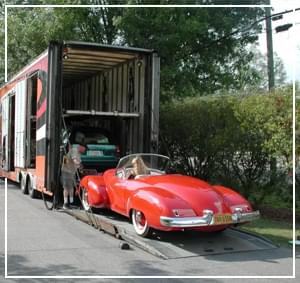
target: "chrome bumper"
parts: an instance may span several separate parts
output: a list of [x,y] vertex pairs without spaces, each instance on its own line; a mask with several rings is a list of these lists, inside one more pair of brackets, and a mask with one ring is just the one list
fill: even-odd
[[[214,216],[213,212],[209,210],[205,210],[202,217],[169,217],[161,216],[160,219],[160,223],[162,226],[173,227],[183,228],[192,227],[197,227],[214,225]],[[226,225],[241,223],[252,221],[258,219],[260,216],[260,212],[256,211],[245,213],[238,211],[231,215],[232,221],[229,223],[223,223]],[[223,224],[219,224],[217,225],[221,225]]]
[[243,213],[238,211],[232,214],[232,219],[233,223],[241,223],[253,221],[259,218],[260,216],[260,212],[258,211],[254,211],[246,213]]

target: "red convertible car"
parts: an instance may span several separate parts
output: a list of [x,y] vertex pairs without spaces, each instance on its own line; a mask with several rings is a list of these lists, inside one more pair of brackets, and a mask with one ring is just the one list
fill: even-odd
[[212,232],[221,231],[231,226],[252,221],[259,217],[259,211],[254,211],[248,201],[236,192],[223,186],[215,186],[196,178],[177,174],[167,174],[166,170],[169,163],[169,158],[158,154],[132,154],[121,159],[116,169],[106,170],[103,175],[91,176],[86,176],[81,180],[80,185],[83,205],[86,210],[91,207],[100,208],[108,208],[116,212],[131,218],[135,230],[138,235],[146,237],[150,232],[152,228],[165,231],[189,229]]

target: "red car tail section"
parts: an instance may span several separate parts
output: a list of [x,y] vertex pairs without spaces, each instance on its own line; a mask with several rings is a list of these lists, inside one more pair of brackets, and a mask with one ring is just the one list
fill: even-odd
[[223,195],[216,191],[214,187],[207,183],[203,181],[196,178],[187,176],[179,175],[164,175],[162,176],[148,177],[147,180],[140,180],[146,182],[148,186],[151,185],[164,191],[168,192],[184,201],[189,204],[190,208],[194,210],[197,215],[202,216],[203,214],[203,210],[211,210],[215,213],[230,213],[230,208],[223,202]]
[[224,201],[226,204],[228,206],[232,208],[237,205],[240,207],[242,207],[244,212],[252,211],[253,210],[251,204],[241,195],[229,188],[220,185],[216,185],[212,187],[223,196]]

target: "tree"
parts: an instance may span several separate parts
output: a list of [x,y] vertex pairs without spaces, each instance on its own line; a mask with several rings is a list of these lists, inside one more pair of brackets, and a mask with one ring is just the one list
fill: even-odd
[[[117,23],[121,30],[123,43],[129,45],[155,49],[159,52],[161,59],[161,70],[163,98],[177,96],[192,95],[196,93],[208,94],[220,89],[236,89],[239,85],[239,74],[250,60],[251,54],[245,49],[246,45],[257,41],[257,34],[261,29],[260,25],[253,25],[263,14],[262,9],[230,8],[210,8],[163,8],[159,9],[151,8],[131,8],[125,9],[123,15]],[[147,1],[139,1],[140,5]]]
[[[114,18],[121,16],[122,12],[122,8],[114,8],[100,7],[96,8],[93,7],[89,8],[70,8],[72,9],[56,8],[54,11],[55,16],[57,19],[57,24],[60,24],[61,30],[53,29],[53,36],[58,33],[61,36],[67,36],[68,38],[74,36],[80,40],[87,41],[102,43],[107,44],[111,44],[115,43],[118,35],[118,30],[114,23]],[[103,5],[114,4],[114,1],[103,0],[93,0],[88,3],[93,5]],[[72,31],[72,34],[66,34],[67,29],[68,30]],[[86,4],[86,1],[76,1],[79,2],[83,2],[79,4]],[[120,1],[115,1],[116,3],[120,4]]]
[[[116,43],[150,49],[156,49],[161,57],[162,100],[181,96],[212,93],[221,89],[234,89],[239,88],[240,73],[249,65],[251,53],[245,49],[245,45],[257,41],[257,34],[261,29],[260,24],[253,24],[264,15],[263,8],[217,8],[208,6],[207,8],[190,8],[186,7],[176,8],[70,8],[35,8],[11,9],[8,16],[9,31],[8,43],[9,65],[9,75],[13,74],[25,64],[44,50],[51,39],[80,40],[112,44]],[[139,4],[150,4],[146,0],[132,1],[128,0],[120,3]],[[106,4],[115,2],[104,0],[93,0],[89,4]],[[183,1],[182,4],[202,4],[203,1]],[[243,4],[259,4],[263,1],[244,1]],[[62,3],[73,3],[73,1],[56,1],[55,4]],[[165,4],[165,1],[150,1],[156,4]],[[37,2],[50,4],[53,2],[41,0]],[[210,1],[209,4],[220,3],[222,1]],[[179,4],[172,0],[167,4]],[[75,3],[86,3],[79,0]]]
[[[268,90],[268,71],[267,54],[263,54],[255,45],[252,45],[250,49],[250,50],[253,54],[254,55],[251,63],[251,67],[257,72],[259,78],[255,87],[259,89]],[[280,58],[276,52],[273,53],[274,61],[274,67],[275,83],[275,87],[281,87],[286,83],[287,77],[287,76],[282,59]]]
[[[8,72],[11,77],[14,74],[23,66],[46,49],[50,40],[66,40],[87,41],[108,44],[112,44],[116,41],[118,34],[117,28],[114,24],[114,17],[121,15],[121,8],[72,8],[29,8],[22,9],[16,8],[9,10],[8,21],[8,59],[9,65]],[[108,4],[107,0],[94,0],[89,4]],[[85,2],[78,0],[76,4],[86,4]],[[59,4],[56,0],[53,4]],[[48,1],[39,1],[42,3]],[[66,3],[65,0],[60,2]]]

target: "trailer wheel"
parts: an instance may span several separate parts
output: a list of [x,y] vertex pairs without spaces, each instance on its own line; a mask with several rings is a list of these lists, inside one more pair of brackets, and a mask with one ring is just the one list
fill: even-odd
[[33,188],[31,179],[29,178],[27,187],[28,189],[29,196],[33,199],[38,198],[38,192]]
[[135,231],[139,236],[146,237],[151,233],[151,229],[148,224],[148,222],[143,212],[138,210],[133,210],[132,213],[132,221]]
[[24,194],[28,194],[28,189],[26,179],[27,178],[22,176],[20,182],[20,188],[22,193]]

